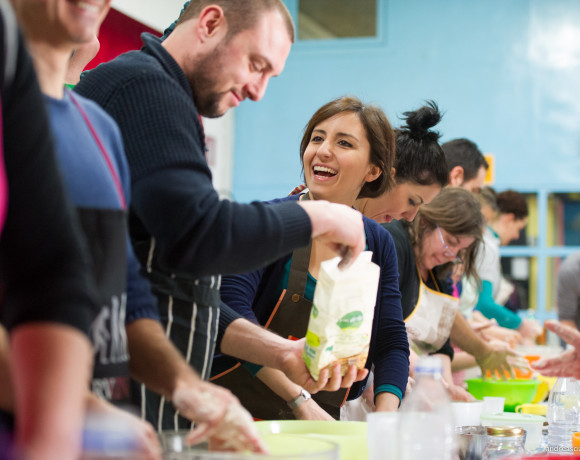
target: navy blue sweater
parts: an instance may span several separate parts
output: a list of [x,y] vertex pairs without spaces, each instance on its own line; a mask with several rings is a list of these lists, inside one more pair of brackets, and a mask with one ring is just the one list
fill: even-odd
[[[400,397],[404,394],[409,372],[409,346],[402,314],[401,299],[398,284],[398,269],[397,256],[392,238],[388,232],[375,222],[365,217],[364,221],[367,249],[373,252],[372,260],[381,267],[380,282],[375,309],[369,354],[366,366],[369,370],[374,363],[375,368],[375,389],[395,387],[401,391],[391,391]],[[280,286],[286,264],[291,257],[290,253],[265,268],[241,275],[223,276],[221,292],[223,302],[245,317],[259,324],[265,325],[280,295]],[[363,392],[366,381],[354,383],[347,399],[354,399]],[[298,200],[299,196],[290,196],[273,202],[289,202]]]
[[[131,237],[134,244],[156,238],[156,263],[169,277],[174,273],[195,278],[208,275],[238,273],[257,268],[309,242],[312,227],[307,214],[295,203],[285,203],[274,206],[262,203],[242,204],[220,199],[212,184],[211,173],[205,157],[205,138],[193,97],[193,89],[181,68],[161,44],[160,39],[148,34],[143,34],[144,48],[140,51],[129,52],[88,72],[74,89],[82,95],[97,102],[115,119],[122,132],[132,180]],[[224,324],[220,319],[220,333]]]

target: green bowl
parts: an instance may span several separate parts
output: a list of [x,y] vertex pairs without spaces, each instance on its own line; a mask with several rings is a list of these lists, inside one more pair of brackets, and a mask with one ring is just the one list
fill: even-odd
[[535,379],[526,379],[488,380],[484,381],[480,378],[466,379],[468,392],[479,400],[486,396],[505,397],[504,411],[514,412],[516,406],[532,402],[536,394],[539,381]]
[[259,432],[264,436],[272,434],[291,434],[302,435],[313,438],[331,441],[339,445],[340,451],[340,460],[357,460],[366,459],[368,455],[367,440],[367,426],[366,422],[335,421],[314,421],[292,420],[283,420],[279,421],[261,421],[256,423]]

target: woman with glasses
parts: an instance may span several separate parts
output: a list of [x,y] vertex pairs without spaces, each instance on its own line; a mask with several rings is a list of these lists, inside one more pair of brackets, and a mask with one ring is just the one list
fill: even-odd
[[413,223],[394,222],[382,225],[392,234],[397,252],[402,309],[411,348],[417,354],[440,354],[444,364],[444,379],[448,386],[451,397],[457,400],[474,399],[461,388],[453,385],[450,365],[453,355],[450,340],[475,357],[484,371],[491,368],[502,372],[509,369],[505,349],[494,348],[482,340],[467,324],[459,311],[457,298],[453,297],[450,275],[455,264],[462,264],[465,274],[476,276],[474,263],[479,243],[482,239],[482,227],[483,223],[480,204],[473,194],[462,189],[449,187],[444,189],[432,202],[421,207]]
[[395,130],[396,138],[396,156],[394,168],[395,186],[378,197],[365,197],[357,199],[354,206],[364,215],[380,223],[390,222],[394,220],[402,220],[413,221],[420,207],[433,199],[448,182],[448,169],[444,153],[439,143],[439,133],[431,129],[438,124],[442,116],[435,102],[428,100],[427,104],[417,110],[403,113],[405,124],[400,128]]

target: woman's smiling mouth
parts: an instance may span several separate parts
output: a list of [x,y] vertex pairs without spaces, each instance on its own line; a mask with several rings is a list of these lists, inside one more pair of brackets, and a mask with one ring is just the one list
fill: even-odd
[[314,178],[323,181],[328,180],[334,177],[338,174],[338,171],[328,167],[319,165],[315,165],[312,169]]

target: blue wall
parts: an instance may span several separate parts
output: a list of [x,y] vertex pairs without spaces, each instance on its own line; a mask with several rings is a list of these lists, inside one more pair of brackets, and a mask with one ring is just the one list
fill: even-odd
[[[234,178],[234,198],[241,202],[283,196],[300,183],[301,173],[298,155],[298,147],[304,125],[318,107],[333,98],[345,94],[354,94],[365,101],[380,104],[396,127],[401,113],[418,107],[427,99],[434,99],[446,114],[439,126],[443,141],[458,137],[467,137],[477,142],[481,149],[496,156],[496,187],[533,190],[537,187],[552,189],[580,189],[580,0],[379,0],[379,37],[373,39],[300,42],[294,45],[282,75],[271,82],[263,100],[258,103],[244,102],[236,111]],[[289,10],[296,12],[297,0],[286,0]]]

